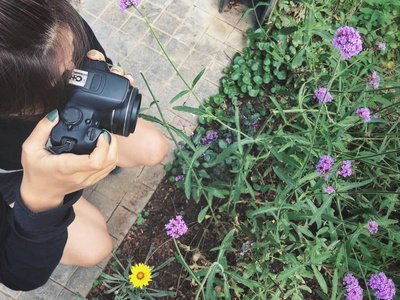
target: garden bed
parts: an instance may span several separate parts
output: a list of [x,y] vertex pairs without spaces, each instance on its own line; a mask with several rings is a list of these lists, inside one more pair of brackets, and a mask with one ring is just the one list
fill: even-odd
[[[120,279],[125,282],[118,294],[105,295],[115,288],[110,284],[119,267],[114,260],[105,269],[106,275],[88,295],[93,299],[124,299],[121,291],[146,295],[152,288],[177,293],[164,299],[325,299],[338,300],[353,292],[359,300],[364,296],[372,299],[376,293],[378,299],[396,299],[395,286],[400,283],[399,177],[400,173],[399,149],[400,81],[397,59],[399,55],[398,38],[399,17],[392,13],[400,4],[394,1],[384,5],[377,1],[354,1],[338,0],[328,4],[312,0],[307,6],[296,2],[280,1],[265,28],[247,30],[247,45],[224,70],[225,75],[221,80],[221,93],[208,98],[198,107],[177,106],[173,109],[198,115],[200,124],[189,138],[181,129],[163,124],[181,138],[176,151],[176,161],[166,166],[167,174],[133,228],[129,232],[117,252],[118,260],[127,271]],[[156,268],[171,258],[177,258],[159,270],[146,290],[133,289],[128,279],[130,262],[141,263],[150,251],[145,263]],[[176,215],[182,215],[189,228],[187,233],[176,239],[168,236],[164,226]],[[202,71],[185,92],[181,92],[171,102],[192,91],[201,77]],[[162,125],[162,120],[153,116],[143,116]]]

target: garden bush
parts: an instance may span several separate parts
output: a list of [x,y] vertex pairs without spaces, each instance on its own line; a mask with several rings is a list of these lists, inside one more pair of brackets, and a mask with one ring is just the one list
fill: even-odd
[[[200,101],[193,91],[204,70],[189,84],[182,78],[188,88],[171,100],[171,104],[189,92],[200,102],[198,107],[175,106],[174,109],[198,115],[200,124],[189,138],[183,130],[166,123],[160,110],[161,118],[142,115],[146,119],[165,125],[177,145],[175,161],[166,167],[171,181],[184,190],[187,198],[196,201],[205,200],[207,205],[198,215],[198,222],[221,222],[220,217],[230,220],[232,230],[228,231],[220,246],[214,249],[217,253],[214,263],[195,274],[178,252],[177,257],[196,283],[197,297],[204,299],[302,299],[312,297],[316,299],[396,299],[395,286],[400,284],[399,181],[400,177],[399,80],[399,46],[400,2],[396,0],[337,0],[333,1],[306,0],[302,1],[279,1],[267,23],[259,28],[247,30],[247,47],[235,56],[231,65],[225,68],[219,93]],[[236,253],[238,264],[229,265],[226,253]],[[155,98],[152,105],[159,106]]]

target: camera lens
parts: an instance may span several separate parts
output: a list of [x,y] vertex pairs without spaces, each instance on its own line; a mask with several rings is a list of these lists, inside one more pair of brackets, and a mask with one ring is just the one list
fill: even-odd
[[122,106],[112,111],[110,117],[111,126],[110,127],[112,133],[119,135],[125,136],[129,136],[129,134],[134,132],[136,125],[137,121],[142,97],[137,88],[133,88],[131,87],[127,95],[127,97],[123,102]]

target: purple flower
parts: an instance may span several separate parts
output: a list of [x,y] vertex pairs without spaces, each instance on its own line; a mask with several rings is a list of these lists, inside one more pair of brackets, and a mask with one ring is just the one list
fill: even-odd
[[258,120],[255,120],[252,125],[254,128],[258,128],[259,126]]
[[176,182],[180,181],[185,179],[185,175],[183,174],[176,176],[175,179]]
[[177,215],[175,219],[170,219],[168,224],[164,225],[167,230],[167,235],[176,239],[183,235],[187,232],[188,228],[186,224],[181,215]]
[[200,144],[203,145],[210,145],[212,144],[214,140],[218,140],[218,132],[210,132],[208,133],[207,133],[205,138],[202,138]]
[[226,142],[228,143],[229,146],[231,144],[231,140],[228,138],[226,138]]
[[386,44],[384,43],[376,43],[378,49],[383,51],[386,50]]
[[362,51],[362,40],[360,35],[358,31],[351,27],[346,26],[339,28],[336,32],[336,37],[333,38],[333,45],[339,50],[341,54],[344,59],[348,59],[355,55],[356,55]]
[[366,283],[374,290],[376,291],[375,293],[375,297],[379,299],[390,300],[392,300],[396,292],[394,283],[392,279],[388,279],[384,273],[380,271],[379,275],[374,274],[373,276],[372,274],[370,281]]
[[332,186],[328,186],[325,188],[325,192],[329,194],[331,194],[335,191],[333,187]]
[[352,275],[351,274],[347,274],[343,279],[343,285],[345,286],[346,290],[347,291],[343,294],[346,296],[346,300],[362,300],[362,297],[363,291],[359,284],[357,279]]
[[368,108],[360,108],[356,110],[356,112],[359,116],[360,117],[364,118],[364,123],[369,122],[371,120],[370,111]]
[[378,76],[376,71],[373,71],[372,75],[368,75],[369,84],[375,89],[377,89],[379,86],[380,77]]
[[320,87],[319,89],[315,90],[315,95],[313,97],[314,99],[318,99],[319,103],[325,102],[330,102],[334,99],[333,98],[329,92],[327,94],[327,89],[324,87]]
[[244,255],[248,250],[250,245],[250,241],[245,241],[247,242],[243,243],[241,248],[242,250],[242,252],[238,253],[242,256],[244,256]]
[[327,180],[327,178],[330,174],[331,169],[332,171],[332,166],[334,163],[334,161],[331,156],[327,155],[328,156],[321,156],[319,163],[316,166],[316,172],[322,174],[325,180]]
[[138,0],[120,0],[119,3],[119,8],[121,11],[122,14],[125,10],[126,9],[132,6],[137,5],[138,5],[140,1]]
[[352,174],[351,165],[351,161],[343,161],[342,163],[341,170],[337,173],[340,175],[344,177],[351,176]]
[[280,45],[283,43],[282,40],[278,40],[277,43]]
[[374,234],[378,232],[378,223],[374,221],[368,221],[368,225],[367,229],[369,230],[371,234]]

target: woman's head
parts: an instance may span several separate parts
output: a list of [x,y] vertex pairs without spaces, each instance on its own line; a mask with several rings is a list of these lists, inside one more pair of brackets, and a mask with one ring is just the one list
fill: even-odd
[[11,115],[25,118],[40,117],[52,109],[60,106],[66,99],[67,84],[70,72],[83,58],[88,50],[87,38],[80,17],[67,0],[0,0],[0,116],[3,117]]

